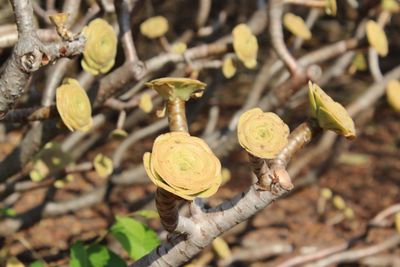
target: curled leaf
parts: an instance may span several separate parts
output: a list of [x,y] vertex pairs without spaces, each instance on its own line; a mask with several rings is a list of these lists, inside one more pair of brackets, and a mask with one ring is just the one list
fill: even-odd
[[143,93],[140,98],[139,104],[139,108],[143,110],[146,113],[150,113],[152,111],[153,107],[152,99],[150,94],[148,93]]
[[275,158],[278,154],[288,143],[289,127],[275,114],[271,112],[264,113],[260,108],[254,108],[242,114],[239,120],[237,133],[240,145],[248,152],[253,155],[260,158],[269,159]]
[[331,16],[336,16],[337,12],[337,5],[336,0],[325,0],[326,5],[325,6],[325,10],[326,14],[330,15]]
[[102,73],[106,73],[114,66],[117,49],[117,37],[115,32],[112,26],[102,19],[98,18],[90,22],[88,26],[83,29],[83,33],[87,39],[83,53],[83,58],[81,64],[84,70],[94,75],[98,75]]
[[143,35],[151,39],[157,38],[163,36],[167,32],[169,27],[168,22],[168,21],[165,17],[161,16],[156,16],[146,19],[140,26],[140,30]]
[[191,136],[185,132],[170,132],[172,133],[163,134],[157,137],[153,146],[152,153],[145,153],[143,160],[147,174],[152,181],[159,187],[185,199],[192,200],[196,197],[208,197],[214,194],[218,189],[221,183],[221,163],[208,146],[202,139]]
[[186,78],[165,77],[165,78],[156,79],[149,82],[144,85],[155,90],[165,99],[173,100],[178,98],[184,101],[188,100],[192,97],[197,97],[197,94],[203,92],[205,88],[206,84],[197,80]]
[[257,63],[258,44],[257,39],[252,33],[249,27],[245,24],[239,24],[234,28],[232,32],[233,40],[233,46],[235,53],[239,59],[247,68],[251,69],[256,67]]
[[386,90],[386,94],[387,100],[390,105],[395,111],[400,112],[400,82],[397,80],[391,80],[390,82],[389,80]]
[[63,84],[57,88],[56,93],[56,106],[58,111],[64,124],[72,131],[77,130],[84,132],[86,132],[92,128],[93,122],[91,115],[91,105],[88,97],[85,90],[82,88],[77,80],[69,78],[63,80]]
[[283,18],[283,23],[284,25],[292,34],[305,40],[309,40],[312,36],[311,32],[308,27],[300,16],[298,16],[292,13],[286,13]]
[[171,46],[171,50],[173,53],[183,55],[187,48],[187,45],[185,43],[181,42],[177,42],[175,43]]
[[108,157],[103,155],[103,154],[100,153],[96,155],[93,162],[94,167],[97,173],[101,178],[105,178],[112,174],[113,170],[113,164],[112,160]]
[[311,117],[317,120],[320,127],[327,130],[331,130],[339,134],[351,139],[356,137],[356,132],[353,120],[352,119],[344,107],[340,104],[336,102],[328,95],[316,84],[309,81],[309,98],[311,110]]
[[366,30],[367,38],[369,43],[376,51],[380,56],[385,57],[388,53],[388,41],[385,33],[381,26],[374,21],[373,20],[369,20],[366,24]]
[[228,79],[233,77],[234,76],[236,72],[236,68],[233,61],[232,57],[227,57],[223,62],[222,70],[224,77]]

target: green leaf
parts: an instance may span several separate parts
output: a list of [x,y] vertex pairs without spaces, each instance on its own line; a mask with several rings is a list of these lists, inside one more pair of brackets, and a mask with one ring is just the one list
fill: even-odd
[[44,267],[46,266],[42,263],[44,262],[38,261],[36,261],[32,263],[28,266],[31,267]]
[[15,216],[17,214],[15,210],[11,208],[0,208],[0,214],[3,215],[11,217]]
[[157,234],[146,225],[139,221],[126,217],[116,216],[116,222],[111,228],[111,232],[113,235],[121,244],[128,253],[130,257],[136,260],[142,257],[147,254],[156,247],[160,244]]
[[87,252],[90,264],[91,267],[125,267],[127,266],[125,262],[116,254],[110,250],[106,247],[98,244],[92,244],[87,248]]
[[82,243],[83,242],[77,241],[70,249],[70,267],[91,267],[89,262],[87,253]]

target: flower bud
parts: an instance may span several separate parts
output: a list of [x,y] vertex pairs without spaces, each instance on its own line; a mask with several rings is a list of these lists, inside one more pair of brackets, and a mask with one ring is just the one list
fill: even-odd
[[143,35],[151,39],[154,39],[163,36],[167,32],[169,27],[168,22],[168,21],[165,17],[161,16],[156,16],[146,19],[140,26],[140,30]]

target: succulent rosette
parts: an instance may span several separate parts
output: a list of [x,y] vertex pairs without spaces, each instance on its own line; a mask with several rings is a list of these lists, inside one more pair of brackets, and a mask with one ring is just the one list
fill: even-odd
[[257,63],[258,44],[257,39],[252,33],[249,27],[245,24],[239,24],[234,28],[232,32],[233,40],[233,46],[235,53],[239,59],[247,68],[251,69],[256,67]]
[[69,78],[65,78],[62,85],[57,88],[56,93],[56,106],[62,120],[69,130],[73,131],[78,130],[84,132],[90,130],[93,124],[91,113],[91,105],[88,97],[85,90],[82,88],[77,80]]
[[156,79],[146,83],[146,87],[147,86],[157,91],[164,99],[169,100],[173,100],[177,98],[183,101],[189,100],[189,98],[201,96],[205,88],[206,84],[197,80],[188,78],[165,77],[165,78]]
[[206,143],[202,139],[191,136],[185,132],[173,132],[159,135],[155,141],[153,146],[152,153],[145,153],[143,159],[145,168],[148,175],[152,182],[161,188],[186,200],[192,200],[196,197],[208,197],[214,194],[218,189],[221,183],[221,165],[219,160],[213,153]]
[[167,32],[169,28],[168,21],[165,17],[161,16],[156,16],[149,18],[143,22],[140,26],[140,30],[143,35],[151,39],[153,39],[161,37]]
[[102,19],[98,18],[90,22],[88,26],[83,29],[83,33],[87,39],[83,53],[83,58],[81,64],[84,70],[94,75],[98,75],[102,73],[106,73],[114,66],[117,49],[117,37],[115,32],[112,26]]
[[250,110],[249,110],[241,115],[239,120],[237,133],[240,145],[250,154],[259,158],[270,159],[275,158],[278,154],[288,143],[289,127],[275,114],[271,112],[264,112],[259,108],[255,108]]
[[309,81],[309,99],[311,110],[311,117],[317,120],[320,127],[327,130],[331,130],[339,134],[351,139],[356,137],[356,132],[354,123],[352,119],[344,107],[340,104],[336,102],[328,95],[316,84]]

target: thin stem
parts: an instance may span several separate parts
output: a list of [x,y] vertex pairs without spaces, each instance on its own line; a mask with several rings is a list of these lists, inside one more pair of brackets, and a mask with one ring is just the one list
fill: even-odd
[[284,0],[285,4],[289,4],[300,5],[313,8],[325,8],[326,6],[326,1],[324,0]]

